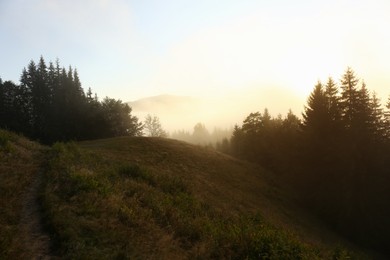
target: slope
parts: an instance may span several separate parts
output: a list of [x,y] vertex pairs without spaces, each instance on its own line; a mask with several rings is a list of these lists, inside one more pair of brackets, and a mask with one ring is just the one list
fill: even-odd
[[180,259],[191,258],[251,258],[288,259],[347,258],[349,253],[339,245],[359,252],[294,205],[293,200],[277,186],[272,174],[255,165],[244,162],[208,149],[173,140],[153,138],[123,138],[117,138],[83,142],[79,144],[57,144],[53,147],[47,175],[44,197],[45,215],[56,241],[57,254],[70,258],[91,258],[98,257]]
[[31,259],[35,258],[44,259],[50,255],[50,241],[41,224],[40,206],[38,200],[42,170],[41,167],[43,156],[44,147],[37,143],[7,131],[0,129],[0,259]]

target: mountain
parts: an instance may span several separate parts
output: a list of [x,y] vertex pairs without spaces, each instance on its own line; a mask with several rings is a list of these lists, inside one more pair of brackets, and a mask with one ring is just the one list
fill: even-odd
[[150,112],[155,109],[155,110],[163,112],[179,113],[183,113],[183,108],[187,112],[195,107],[199,106],[201,101],[197,98],[186,96],[164,95],[160,95],[156,96],[148,97],[127,103],[132,107],[133,111],[140,112]]
[[137,100],[132,102],[128,102],[129,106],[132,108],[133,114],[142,120],[149,114],[159,117],[162,127],[170,132],[178,130],[186,130],[191,131],[196,124],[200,122],[206,124],[206,125],[210,131],[217,126],[229,128],[233,123],[234,119],[221,120],[222,110],[220,102],[214,99],[209,99],[186,96],[164,95],[159,95],[157,96],[149,97]]
[[132,109],[132,113],[140,119],[141,121],[145,119],[146,115],[150,114],[159,117],[161,123],[164,129],[171,132],[176,130],[183,129],[190,130],[201,119],[205,120],[206,118],[201,112],[204,106],[205,106],[204,101],[198,98],[186,96],[164,95],[154,96],[140,99],[132,102],[127,102]]

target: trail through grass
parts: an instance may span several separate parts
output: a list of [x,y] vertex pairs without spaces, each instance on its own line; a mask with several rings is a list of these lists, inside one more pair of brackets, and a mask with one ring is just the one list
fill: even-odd
[[0,130],[0,208],[1,212],[0,217],[0,259],[31,259],[36,258],[43,259],[50,256],[50,239],[41,224],[40,206],[38,197],[39,193],[42,171],[41,166],[43,159],[44,147],[8,131]]
[[[6,131],[0,130],[0,259],[47,259],[51,258],[72,259],[277,259],[350,259],[351,253],[343,245],[348,245],[299,211],[278,186],[270,174],[259,167],[207,149],[172,140],[151,138],[117,138],[65,144],[58,143],[48,148]],[[363,258],[360,254],[352,254],[355,259]]]

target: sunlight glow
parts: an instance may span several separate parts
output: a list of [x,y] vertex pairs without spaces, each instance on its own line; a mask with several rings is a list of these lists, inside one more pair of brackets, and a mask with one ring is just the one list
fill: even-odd
[[[0,11],[0,42],[8,49],[1,61],[2,78],[18,81],[21,69],[26,65],[29,59],[35,59],[41,55],[50,60],[60,59],[62,64],[71,64],[79,69],[84,89],[90,87],[102,97],[107,96],[129,101],[145,97],[166,94],[222,99],[228,104],[234,96],[242,114],[250,109],[262,110],[264,106],[279,107],[274,113],[287,113],[281,108],[292,107],[298,115],[302,110],[305,100],[318,80],[325,82],[330,75],[337,82],[347,67],[352,67],[360,78],[364,78],[369,88],[376,92],[383,101],[390,94],[387,87],[390,83],[390,52],[386,50],[390,47],[389,21],[390,3],[386,1],[350,0],[319,3],[303,0],[293,2],[280,0],[266,3],[262,1],[226,1],[223,6],[220,1],[207,1],[185,2],[174,0],[161,2],[153,0],[137,2],[123,0],[109,1],[69,1],[63,2],[43,0],[29,1],[2,1]],[[245,102],[249,92],[253,101]],[[284,92],[288,97],[274,98]],[[274,100],[264,100],[268,96],[273,96]],[[24,13],[18,10],[23,7]]]

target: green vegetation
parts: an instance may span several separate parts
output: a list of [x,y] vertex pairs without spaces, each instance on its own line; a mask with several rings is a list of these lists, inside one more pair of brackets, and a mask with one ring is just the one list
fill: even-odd
[[22,243],[22,239],[25,235],[24,230],[21,230],[19,225],[24,201],[24,196],[25,192],[29,187],[36,176],[39,168],[42,148],[39,144],[29,141],[10,132],[6,131],[0,129],[0,220],[0,259],[25,259],[32,258],[28,248]]
[[[389,254],[388,242],[390,209],[387,199],[389,195],[390,141],[390,100],[384,110],[375,94],[370,95],[365,83],[360,81],[349,67],[340,81],[340,89],[331,77],[325,85],[318,82],[309,98],[301,120],[290,111],[286,117],[273,118],[268,111],[251,113],[243,122],[242,126],[235,125],[232,138],[216,145],[218,150],[255,163],[244,162],[209,149],[161,138],[129,138],[142,134],[143,125],[131,113],[131,108],[119,100],[106,98],[101,102],[89,91],[84,93],[76,70],[60,68],[58,61],[47,66],[42,56],[37,66],[33,61],[22,72],[20,85],[0,80],[0,127],[19,132],[44,143],[122,136],[79,143],[55,143],[50,150],[7,131],[0,130],[0,204],[2,212],[0,216],[0,258],[29,258],[37,256],[32,246],[28,245],[28,219],[25,210],[38,209],[36,200],[38,188],[43,188],[40,199],[45,224],[53,236],[55,255],[67,258],[250,258],[280,259],[348,258],[349,252],[340,247],[345,241],[296,205],[297,201],[344,236],[365,247]],[[209,141],[211,137],[204,125],[200,123],[194,127],[194,134],[176,133],[193,140]],[[157,118],[149,116],[144,125],[151,136],[165,136]],[[44,186],[38,187],[42,178],[40,173],[45,173]],[[51,246],[46,242],[46,251]]]
[[371,248],[389,255],[388,238],[390,231],[390,205],[388,201],[390,194],[388,187],[390,180],[389,170],[390,166],[390,99],[384,111],[375,93],[370,94],[364,81],[359,79],[349,67],[342,76],[339,85],[330,77],[324,85],[319,81],[315,86],[307,101],[303,115],[303,122],[290,112],[286,117],[272,118],[265,108],[263,115],[258,112],[250,114],[243,122],[242,126],[236,126],[231,141],[231,147],[228,151],[238,157],[255,162],[283,177],[283,182],[295,187],[296,192],[300,194],[300,202],[336,230],[362,246]]
[[48,67],[42,56],[37,64],[32,59],[27,67],[23,69],[19,85],[9,81],[0,81],[0,127],[15,131],[46,144],[51,144],[57,141],[82,140],[126,135],[135,136],[142,134],[142,123],[138,122],[138,118],[131,115],[131,108],[120,100],[105,97],[101,102],[95,93],[94,97],[91,88],[85,93],[82,87],[77,70],[69,67],[67,71],[64,67],[61,68],[58,59],[55,63],[49,62]]
[[[171,149],[198,149],[179,142],[145,138],[117,138],[84,143],[80,147],[73,143],[68,144],[58,143],[53,146],[50,156],[43,199],[46,220],[55,237],[57,254],[69,259],[142,258],[187,258],[282,259],[315,259],[331,256],[347,256],[346,251],[334,251],[320,250],[314,246],[303,242],[286,230],[279,229],[265,220],[259,211],[251,211],[219,210],[214,203],[194,194],[194,185],[196,181],[190,182],[194,172],[191,168],[186,172],[167,171],[167,166],[174,167],[178,161],[174,161]],[[140,158],[138,152],[152,145],[166,150],[149,150],[150,154],[141,156],[150,160],[155,160],[154,167]],[[201,149],[193,152],[195,156],[200,156],[202,152],[215,156],[211,150]],[[183,164],[192,163],[184,158]],[[213,158],[211,163],[217,162]],[[226,162],[224,157],[221,162]]]

